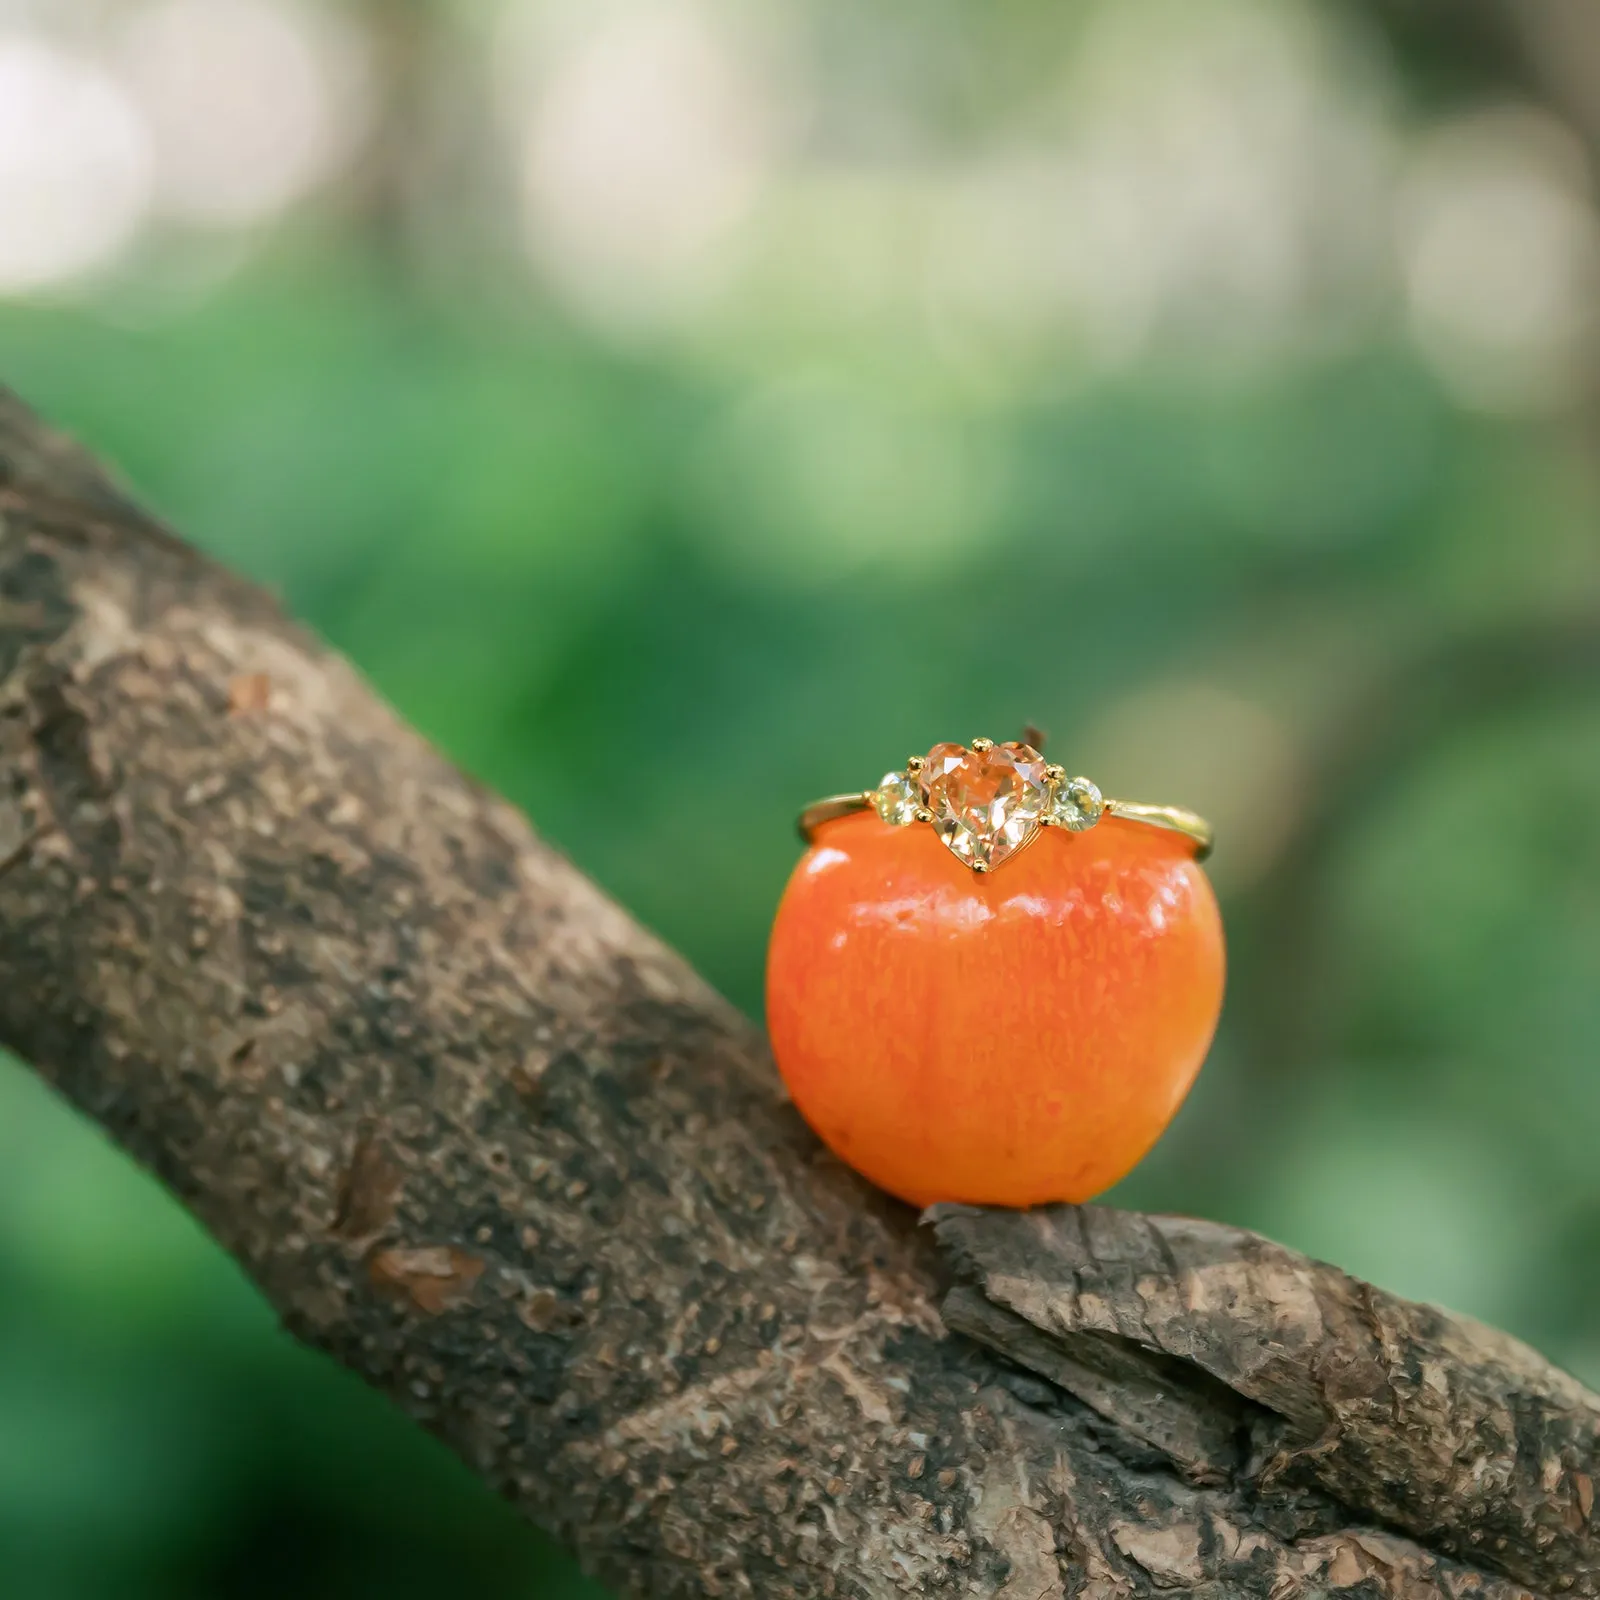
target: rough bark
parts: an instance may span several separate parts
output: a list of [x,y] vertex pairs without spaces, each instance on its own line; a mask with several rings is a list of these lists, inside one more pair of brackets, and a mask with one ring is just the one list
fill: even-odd
[[1600,1591],[1592,1496],[1600,1402],[1524,1347],[1225,1229],[1093,1210],[1023,1216],[942,1212],[931,1229],[827,1160],[779,1093],[753,1029],[493,798],[411,734],[345,664],[283,619],[273,603],[161,530],[14,401],[0,401],[0,1037],[165,1181],[241,1262],[295,1333],[376,1384],[612,1584],[642,1594],[1101,1596],[1485,1598]]
[[1591,1517],[1600,1434],[1596,1397],[1519,1342],[1462,1316],[1407,1301],[1241,1230],[1186,1218],[1143,1216],[1087,1206],[1013,1215],[941,1206],[932,1219],[965,1280],[946,1298],[944,1320],[1047,1376],[1165,1455],[1194,1481],[1313,1485],[1339,1502],[1462,1558],[1479,1560],[1528,1583],[1591,1593],[1597,1570]]

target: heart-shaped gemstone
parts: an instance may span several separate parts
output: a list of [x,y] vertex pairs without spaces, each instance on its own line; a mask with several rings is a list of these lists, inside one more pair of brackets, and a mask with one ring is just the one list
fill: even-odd
[[919,775],[926,804],[941,840],[964,864],[981,871],[995,867],[1025,845],[1036,833],[1048,799],[1045,763],[1040,753],[1024,743],[1011,743],[970,749],[950,743],[936,745],[928,754]]

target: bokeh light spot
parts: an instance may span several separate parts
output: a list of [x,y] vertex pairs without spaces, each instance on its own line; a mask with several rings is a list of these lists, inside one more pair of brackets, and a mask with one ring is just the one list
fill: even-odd
[[130,243],[144,215],[150,192],[150,155],[147,134],[137,112],[112,78],[90,61],[25,33],[0,34],[0,293],[13,294],[36,290],[81,276],[112,261]]
[[527,238],[531,253],[574,307],[608,323],[656,320],[703,293],[725,270],[728,239],[762,190],[772,129],[767,94],[749,52],[730,28],[701,6],[674,0],[670,3],[597,9],[589,25],[567,29],[558,41],[529,51],[523,69],[506,72],[508,104],[518,143]]
[[363,119],[364,94],[359,54],[351,38],[326,16],[310,14],[280,0],[159,0],[133,17],[123,42],[122,57],[128,80],[151,128],[156,156],[157,202],[166,213],[189,223],[222,226],[251,225],[274,216],[330,175],[353,150]]
[[1419,143],[1400,193],[1399,236],[1411,325],[1416,342],[1457,400],[1474,409],[1513,412],[1568,404],[1586,387],[1595,362],[1600,298],[1600,225],[1594,213],[1583,156],[1572,135],[1541,112],[1504,107],[1445,124]]
[[1255,881],[1272,865],[1298,819],[1303,797],[1303,756],[1287,722],[1266,706],[1216,685],[1182,680],[1153,683],[1115,701],[1075,745],[1071,760],[1091,770],[1109,793],[1173,800],[1201,812],[1217,830],[1218,849],[1207,870],[1223,890],[1233,892]]

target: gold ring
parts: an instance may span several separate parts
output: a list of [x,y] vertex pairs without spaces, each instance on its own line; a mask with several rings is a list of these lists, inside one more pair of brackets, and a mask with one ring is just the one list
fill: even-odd
[[888,772],[875,789],[826,797],[809,804],[798,817],[801,838],[811,844],[819,827],[837,818],[871,809],[892,826],[931,823],[946,847],[975,872],[988,872],[1029,844],[1045,828],[1058,827],[1073,833],[1086,831],[1108,815],[1145,823],[1179,833],[1195,843],[1195,858],[1202,861],[1212,852],[1213,832],[1207,821],[1185,808],[1106,797],[1087,777],[1069,777],[1063,767],[1045,762],[1035,742],[1014,741],[1000,744],[982,737],[969,744],[939,743],[923,757],[911,757],[902,770]]

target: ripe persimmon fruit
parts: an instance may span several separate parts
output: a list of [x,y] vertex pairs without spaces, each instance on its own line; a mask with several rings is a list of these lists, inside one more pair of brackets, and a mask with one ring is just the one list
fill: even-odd
[[976,874],[950,853],[930,826],[892,827],[871,812],[825,822],[791,877],[774,921],[767,971],[767,1020],[777,1064],[797,1108],[835,1154],[878,1186],[916,1205],[953,1201],[1017,1207],[1093,1198],[1127,1174],[1159,1138],[1187,1094],[1211,1043],[1222,1001],[1225,960],[1220,913],[1191,841],[1165,829],[1109,815],[1082,834],[1050,828],[994,871]]

